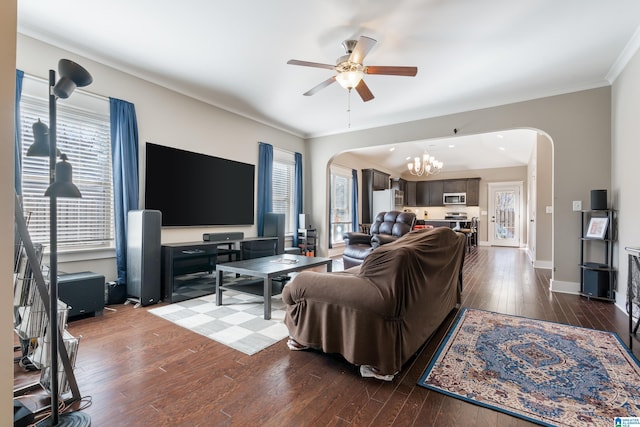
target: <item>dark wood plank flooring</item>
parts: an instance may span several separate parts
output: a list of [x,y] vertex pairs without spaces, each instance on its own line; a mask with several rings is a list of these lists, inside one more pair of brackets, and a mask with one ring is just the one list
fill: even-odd
[[[83,400],[83,411],[91,416],[92,426],[224,426],[228,425],[301,426],[479,426],[528,426],[534,424],[427,390],[416,385],[456,313],[451,314],[447,322],[391,383],[358,376],[358,369],[338,357],[311,351],[289,352],[284,340],[252,356],[248,356],[147,313],[147,308],[121,305],[114,311],[105,310],[104,315],[70,322],[68,330],[81,339],[75,373]],[[463,306],[617,332],[627,343],[627,317],[612,304],[549,291],[550,271],[533,269],[525,253],[518,249],[478,247],[465,260]],[[34,377],[15,365],[15,384],[31,381]],[[37,405],[37,396],[23,398],[27,405]],[[633,347],[638,358],[640,343]]]

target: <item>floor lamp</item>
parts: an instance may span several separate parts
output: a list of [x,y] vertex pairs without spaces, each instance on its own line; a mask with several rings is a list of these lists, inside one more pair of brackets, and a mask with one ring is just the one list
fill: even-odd
[[[58,70],[61,77],[57,84],[55,70],[49,70],[49,120],[48,139],[46,126],[39,121],[34,124],[34,143],[27,152],[27,156],[49,156],[50,185],[44,195],[50,197],[50,252],[49,313],[50,357],[51,363],[50,370],[51,416],[41,422],[37,426],[90,426],[90,418],[84,413],[76,412],[58,413],[59,400],[58,391],[58,355],[60,336],[57,313],[58,302],[57,253],[57,197],[81,197],[81,193],[72,182],[72,166],[66,161],[68,157],[57,150],[56,129],[57,120],[56,103],[58,98],[68,98],[76,88],[89,85],[92,81],[91,75],[81,66],[70,60],[61,59],[58,64]],[[61,162],[56,163],[56,158],[59,154]],[[45,153],[44,142],[48,142]]]

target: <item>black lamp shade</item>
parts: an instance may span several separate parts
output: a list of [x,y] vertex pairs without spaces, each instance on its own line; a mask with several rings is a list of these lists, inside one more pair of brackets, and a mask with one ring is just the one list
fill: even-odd
[[67,98],[72,94],[76,87],[82,87],[91,84],[93,80],[91,75],[81,66],[71,60],[61,59],[58,64],[58,69],[60,76],[60,80],[55,85],[53,90],[54,94],[60,98]]
[[82,198],[81,194],[78,188],[72,183],[72,168],[71,164],[67,162],[67,158],[65,154],[60,155],[61,161],[56,164],[55,169],[55,181],[48,188],[45,193],[45,196],[49,196],[73,198]]
[[[43,123],[39,120],[32,125],[34,138],[34,142],[29,148],[26,155],[30,157],[48,157],[50,152],[49,133],[49,129],[47,125]],[[59,150],[55,150],[58,157],[61,154]]]

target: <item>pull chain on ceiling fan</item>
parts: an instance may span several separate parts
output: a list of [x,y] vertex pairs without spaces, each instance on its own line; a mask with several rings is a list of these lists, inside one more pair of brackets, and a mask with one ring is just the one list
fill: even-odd
[[406,76],[414,77],[417,73],[417,67],[403,66],[367,66],[363,65],[363,60],[376,43],[376,40],[365,36],[360,36],[358,40],[346,40],[342,43],[347,54],[336,59],[336,65],[304,61],[292,59],[287,62],[287,64],[304,66],[334,70],[337,74],[322,82],[303,94],[307,96],[313,95],[322,89],[337,81],[342,87],[350,91],[355,88],[363,101],[367,102],[375,98],[374,96],[362,77],[366,74]]

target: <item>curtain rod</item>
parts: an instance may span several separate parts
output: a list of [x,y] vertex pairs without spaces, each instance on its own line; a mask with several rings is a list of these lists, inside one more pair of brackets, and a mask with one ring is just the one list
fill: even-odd
[[272,146],[273,148],[286,153],[294,155],[296,154],[296,152],[284,149],[273,145],[273,144],[262,141],[257,141],[257,144],[268,144]]
[[[109,97],[102,95],[97,94],[86,90],[82,88],[76,88],[76,90],[75,91],[98,99],[108,101]],[[29,74],[25,72],[24,77],[35,81],[42,82],[48,85],[49,83],[48,79],[47,79]]]

